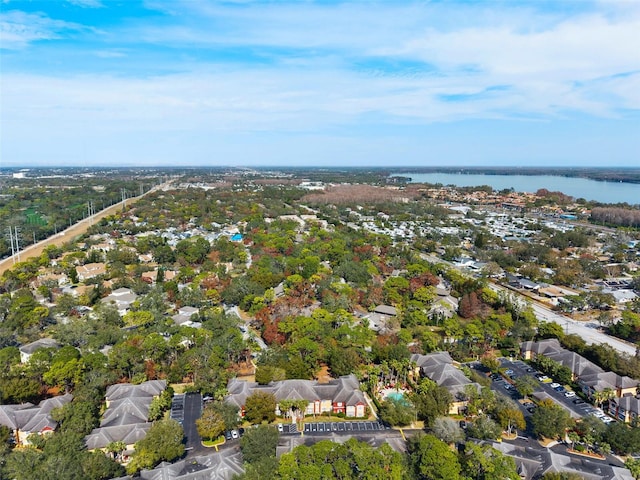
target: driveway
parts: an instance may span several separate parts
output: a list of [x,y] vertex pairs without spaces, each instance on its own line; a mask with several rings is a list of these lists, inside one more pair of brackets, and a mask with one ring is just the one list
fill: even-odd
[[195,422],[201,416],[202,404],[202,398],[200,393],[189,393],[184,396],[184,406],[183,427],[185,435],[185,444],[187,451],[187,456],[202,455],[211,453],[211,449],[202,446],[200,434],[198,434]]

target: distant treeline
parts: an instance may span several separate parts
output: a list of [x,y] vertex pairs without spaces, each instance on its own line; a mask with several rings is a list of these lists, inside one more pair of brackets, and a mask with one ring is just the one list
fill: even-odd
[[408,167],[395,169],[394,172],[401,173],[462,173],[496,175],[551,175],[556,176],[585,178],[600,181],[634,183],[640,183],[640,169],[636,168],[596,168],[542,167],[428,167]]
[[604,223],[610,225],[631,227],[638,228],[640,227],[640,210],[635,210],[613,207],[598,207],[592,209],[591,216],[591,220],[597,223]]

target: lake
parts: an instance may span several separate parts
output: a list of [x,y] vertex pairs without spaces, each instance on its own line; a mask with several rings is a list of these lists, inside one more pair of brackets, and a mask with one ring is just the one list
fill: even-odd
[[512,188],[516,191],[534,193],[539,189],[544,188],[550,191],[558,191],[574,197],[606,203],[620,203],[625,202],[631,205],[640,204],[640,184],[606,182],[574,177],[568,177],[545,175],[496,175],[441,173],[395,173],[390,176],[412,177],[412,183],[423,183],[453,185],[461,187],[487,185],[498,191]]

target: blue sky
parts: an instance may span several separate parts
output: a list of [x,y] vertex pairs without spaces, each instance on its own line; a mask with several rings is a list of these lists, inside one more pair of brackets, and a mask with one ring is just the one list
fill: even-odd
[[571,0],[417,1],[362,1],[66,0],[0,0],[0,166],[75,165],[179,165],[388,166],[487,165],[543,166],[640,166],[640,2]]

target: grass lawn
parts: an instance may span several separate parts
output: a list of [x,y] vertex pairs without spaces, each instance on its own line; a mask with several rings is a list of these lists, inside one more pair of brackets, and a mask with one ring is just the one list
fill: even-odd
[[180,394],[184,393],[186,388],[193,386],[193,383],[179,383],[175,384],[170,384],[176,394]]
[[213,440],[202,440],[202,445],[206,447],[214,447],[218,445],[221,445],[225,443],[225,439],[223,435],[220,436]]

